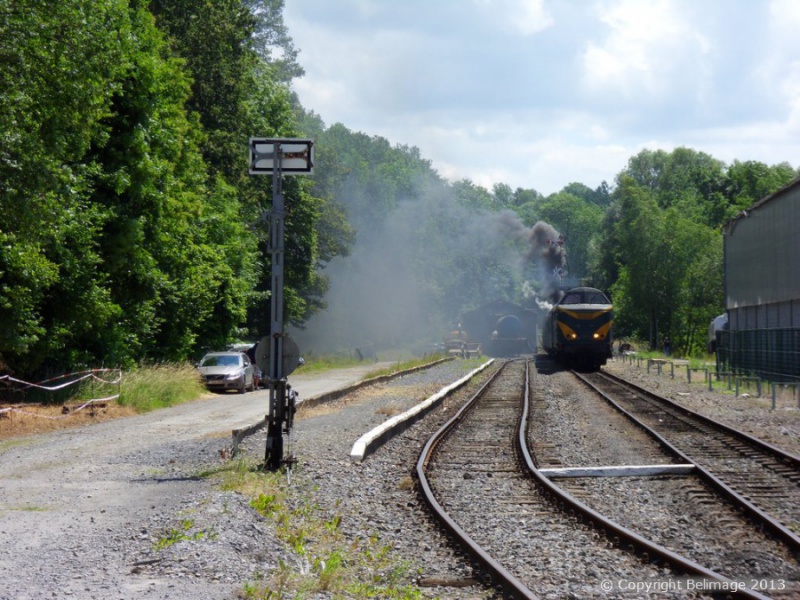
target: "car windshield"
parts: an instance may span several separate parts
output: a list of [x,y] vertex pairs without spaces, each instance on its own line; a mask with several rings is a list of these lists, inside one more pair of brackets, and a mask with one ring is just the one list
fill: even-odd
[[201,366],[240,366],[240,356],[232,354],[229,355],[213,355],[205,357],[201,362]]

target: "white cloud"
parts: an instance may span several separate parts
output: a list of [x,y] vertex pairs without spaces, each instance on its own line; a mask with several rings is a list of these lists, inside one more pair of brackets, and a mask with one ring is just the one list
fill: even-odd
[[452,180],[467,178],[488,188],[499,182],[552,194],[574,180],[595,188],[603,179],[610,183],[631,157],[644,148],[669,150],[685,145],[730,163],[733,159],[799,163],[800,155],[800,39],[800,1],[706,0],[407,0],[286,0],[285,17],[307,75],[293,83],[303,105],[319,114],[328,126],[339,121],[352,130],[385,137],[390,143],[415,146],[441,175]]
[[544,4],[544,0],[473,0],[477,5],[484,9],[484,14],[488,17],[499,18],[505,26],[523,35],[533,35],[553,25],[554,19]]
[[679,9],[671,0],[659,0],[648,2],[637,0],[617,0],[597,5],[598,19],[608,28],[608,34],[602,43],[592,41],[588,43],[583,58],[584,71],[583,82],[590,93],[604,92],[616,96],[639,96],[643,93],[652,96],[666,93],[674,83],[686,70],[693,71],[699,66],[697,60],[710,51],[710,44],[686,19],[688,13]]
[[782,138],[788,136],[796,137],[800,130],[800,57],[800,36],[796,35],[800,27],[800,3],[794,0],[773,0],[770,4],[770,35],[769,54],[760,71],[763,85],[770,87],[785,98],[786,116],[782,124],[785,126],[775,133]]

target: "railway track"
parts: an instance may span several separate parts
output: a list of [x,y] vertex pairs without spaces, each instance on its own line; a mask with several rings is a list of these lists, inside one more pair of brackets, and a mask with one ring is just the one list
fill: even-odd
[[691,411],[669,400],[607,373],[575,374],[579,378],[640,426],[651,431],[661,445],[683,462],[694,464],[698,474],[713,488],[751,518],[756,523],[784,542],[793,552],[800,552],[800,538],[796,532],[800,531],[800,459],[753,437]]
[[[717,583],[730,597],[765,598],[761,593],[732,585],[729,579],[655,543],[610,520],[549,481],[535,466],[525,443],[529,406],[529,368],[523,360],[508,362],[466,405],[427,442],[417,462],[416,473],[422,498],[437,519],[477,568],[506,598],[535,598],[539,594],[555,597],[574,595],[576,581],[584,582],[581,590],[587,597],[602,593],[608,598],[635,598],[630,589],[602,587],[624,574],[625,581],[648,582],[690,576]],[[560,582],[570,582],[570,587],[559,588]]]

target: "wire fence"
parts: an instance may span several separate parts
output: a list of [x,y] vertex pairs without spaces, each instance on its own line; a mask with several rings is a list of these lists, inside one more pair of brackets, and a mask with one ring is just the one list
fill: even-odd
[[37,382],[30,382],[7,375],[0,375],[0,402],[8,404],[34,403],[41,404],[59,404],[69,401],[85,403],[104,402],[118,399],[120,395],[122,376],[122,370],[105,368],[76,372],[62,375]]
[[756,377],[777,383],[800,383],[800,328],[778,328],[773,329],[722,331],[717,332],[717,358],[718,370],[732,372],[743,376]]

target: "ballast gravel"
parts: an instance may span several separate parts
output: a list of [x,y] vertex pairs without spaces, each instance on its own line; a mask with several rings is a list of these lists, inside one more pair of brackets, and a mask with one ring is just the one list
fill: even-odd
[[[180,407],[153,414],[42,436],[0,442],[0,600],[39,600],[43,598],[212,600],[245,597],[245,585],[277,570],[308,571],[307,561],[278,538],[276,524],[260,515],[242,494],[221,490],[216,479],[199,475],[229,465],[230,429],[212,432],[189,419],[190,408]],[[441,408],[360,463],[350,461],[349,452],[355,439],[391,416],[409,408],[475,368],[478,362],[454,360],[358,391],[317,411],[299,412],[289,450],[298,460],[290,475],[290,485],[312,496],[321,509],[341,516],[340,531],[354,539],[376,536],[408,567],[407,584],[417,587],[422,597],[467,600],[492,597],[492,593],[473,580],[474,574],[466,560],[454,552],[440,531],[421,515],[410,480],[410,464],[427,438],[476,387],[470,384],[444,401]],[[758,412],[758,419],[745,419],[741,415],[752,415],[743,398],[731,403],[725,395],[697,391],[667,377],[644,374],[641,369],[613,361],[608,365],[640,379],[639,384],[683,399],[723,420],[729,414],[756,435],[767,434],[775,444],[797,436],[799,420],[791,410]],[[266,440],[262,431],[245,439],[240,448],[245,457],[262,457]],[[298,597],[323,599],[338,597],[326,591],[314,591]],[[572,598],[585,598],[584,582],[576,581]],[[171,534],[179,540],[164,548],[157,545]],[[163,435],[165,426],[175,435]],[[226,411],[215,404],[216,414]],[[594,597],[605,597],[598,588]]]

